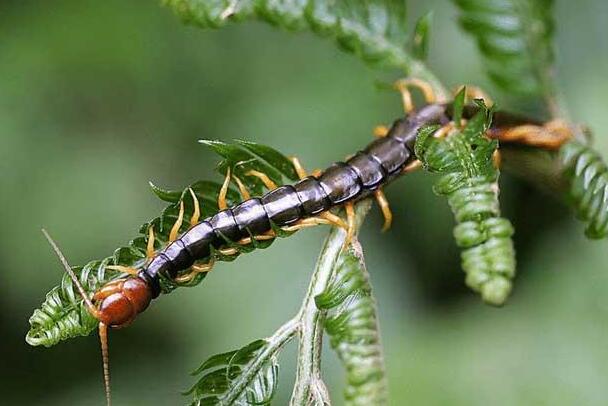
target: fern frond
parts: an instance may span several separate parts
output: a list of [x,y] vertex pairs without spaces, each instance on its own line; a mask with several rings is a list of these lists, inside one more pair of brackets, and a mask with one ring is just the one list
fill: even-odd
[[552,40],[554,29],[554,23],[552,18],[553,0],[453,0],[461,11],[460,22],[462,27],[476,39],[479,48],[485,59],[485,65],[490,78],[500,88],[507,91],[530,96],[550,97],[554,92],[553,85],[553,55]]
[[232,405],[244,406],[257,405],[269,405],[274,395],[277,387],[279,366],[275,354],[266,354],[270,343],[266,340],[257,340],[240,349],[213,356],[203,363],[192,375],[203,375],[192,388],[183,395],[193,395],[191,406]]
[[358,1],[308,0],[163,0],[164,4],[170,7],[186,22],[204,28],[220,28],[231,22],[258,20],[288,30],[310,30],[319,36],[332,39],[341,48],[370,64],[399,69],[406,74],[419,77],[432,85],[438,96],[447,97],[449,93],[422,61],[427,53],[426,40],[428,36],[428,18],[422,18],[411,41],[408,31],[405,0],[374,0]]
[[576,209],[578,218],[588,224],[585,232],[588,238],[599,239],[608,236],[608,167],[598,152],[578,141],[571,141],[563,146],[560,151],[562,161],[565,167],[565,174],[571,181],[570,201]]
[[355,54],[368,62],[381,62],[407,69],[413,61],[404,49],[407,41],[405,2],[400,0],[339,2],[323,0],[318,1],[306,0],[293,1],[287,0],[218,0],[214,1],[200,0],[164,0],[165,4],[173,8],[184,21],[205,28],[219,28],[230,22],[257,19],[290,30],[301,30],[307,28],[322,36],[332,36],[343,49]]
[[[184,232],[192,225],[188,222],[195,208],[188,189],[192,189],[199,202],[202,217],[209,217],[218,211],[217,198],[222,184],[211,181],[198,181],[183,190],[177,191],[168,191],[151,184],[152,191],[161,199],[170,203],[159,216],[141,226],[139,231],[140,235],[123,247],[117,249],[112,256],[101,260],[94,260],[81,267],[75,267],[74,270],[87,294],[91,295],[102,286],[113,280],[125,277],[126,274],[106,268],[111,265],[120,265],[141,270],[146,262],[146,251],[149,227],[153,228],[155,236],[155,250],[160,250],[168,244],[169,234],[179,214],[179,202],[183,201],[185,208],[185,214],[180,232]],[[47,295],[40,308],[35,310],[29,320],[30,327],[25,340],[31,345],[53,346],[61,341],[78,336],[86,336],[96,329],[97,323],[87,310],[70,278],[64,274],[60,285],[53,288]],[[296,180],[297,176],[291,162],[282,154],[269,147],[245,141],[238,141],[234,144],[229,144],[218,141],[204,141],[208,146],[225,159],[218,166],[219,173],[224,173],[228,166],[254,194],[264,193],[263,183],[256,177],[246,175],[251,169],[266,173],[277,185],[282,185],[287,180]],[[168,293],[180,286],[196,286],[205,278],[206,273],[200,273],[189,282],[181,283],[165,278],[160,278],[162,293]],[[248,245],[227,244],[227,247],[234,247],[240,254],[267,247],[275,240],[253,241]],[[228,205],[234,205],[240,202],[240,194],[230,186],[227,196]],[[218,250],[212,253],[214,261],[233,261],[238,255],[224,256]],[[276,228],[277,237],[285,237],[291,234]]]
[[515,274],[515,254],[511,237],[515,231],[508,220],[501,217],[498,198],[499,191],[498,182],[499,172],[493,164],[492,156],[497,147],[497,141],[488,139],[484,135],[491,122],[491,113],[483,108],[468,123],[465,128],[442,139],[430,137],[437,128],[423,129],[418,137],[415,150],[417,155],[427,170],[441,174],[434,186],[436,194],[445,195],[458,223],[454,230],[454,235],[457,245],[463,249],[461,257],[467,285],[480,293],[485,302],[495,305],[502,305],[511,291],[511,280]]
[[326,330],[330,338],[330,345],[336,351],[346,370],[345,405],[380,405],[387,404],[388,396],[376,308],[367,271],[357,243],[355,248],[350,249],[341,254],[335,266],[336,270],[326,290],[315,297],[317,308],[328,311],[324,324]]

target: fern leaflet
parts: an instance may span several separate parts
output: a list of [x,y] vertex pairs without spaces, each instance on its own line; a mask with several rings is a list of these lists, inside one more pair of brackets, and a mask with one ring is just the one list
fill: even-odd
[[552,18],[553,0],[453,0],[461,10],[460,22],[462,27],[476,39],[479,48],[485,58],[485,66],[490,77],[497,86],[504,90],[525,95],[552,97],[554,90],[552,80],[553,58],[552,40],[554,29],[554,23]]

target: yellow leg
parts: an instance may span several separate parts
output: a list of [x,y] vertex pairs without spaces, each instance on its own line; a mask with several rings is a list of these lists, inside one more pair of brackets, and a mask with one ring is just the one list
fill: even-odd
[[496,149],[493,154],[492,156],[492,160],[495,168],[499,169],[501,165],[502,160],[502,156],[500,150],[498,149]]
[[347,217],[347,230],[346,228],[347,234],[344,246],[350,245],[354,236],[355,228],[355,214],[354,205],[351,201],[351,203],[345,203],[345,209]]
[[373,135],[378,138],[380,138],[384,137],[388,134],[389,130],[390,129],[386,126],[382,125],[377,125],[373,130]]
[[306,178],[308,176],[306,171],[302,165],[297,157],[290,157],[290,159],[299,178],[302,179]]
[[228,208],[228,207],[226,199],[227,193],[231,178],[231,173],[230,168],[227,168],[227,170],[225,178],[221,188],[220,189],[218,197],[218,206],[219,210],[224,210]]
[[345,223],[343,219],[336,215],[328,211],[322,213],[317,216],[318,218],[326,220],[332,225],[342,228],[346,230],[348,229],[348,227],[347,223]]
[[383,232],[387,231],[390,227],[392,223],[392,218],[393,218],[388,201],[385,195],[381,189],[377,189],[374,193],[374,195],[384,217],[384,224],[382,230]]
[[278,186],[265,174],[261,172],[255,170],[251,170],[245,174],[248,176],[254,176],[261,180],[263,182],[267,189],[272,190],[276,189]]
[[401,93],[404,110],[406,114],[411,113],[415,108],[409,88],[411,87],[415,87],[421,90],[426,102],[430,104],[434,103],[438,100],[431,85],[426,81],[416,78],[408,78],[397,81],[394,86]]
[[422,162],[419,160],[414,160],[414,161],[407,165],[403,168],[403,173],[408,173],[413,172],[417,170],[422,166]]
[[232,177],[235,181],[236,182],[243,200],[247,200],[250,199],[250,196],[249,192],[245,186],[239,178],[234,175]]
[[573,137],[572,130],[565,122],[559,120],[553,120],[541,126],[533,125],[523,125],[504,130],[499,130],[491,133],[492,138],[496,138],[502,142],[518,142],[527,145],[549,149],[557,149],[567,141]]
[[169,236],[169,242],[172,242],[176,240],[181,226],[183,221],[184,210],[184,206],[183,201],[180,201],[180,208],[179,210],[178,217],[171,230]]
[[321,169],[316,169],[312,171],[311,175],[317,178],[321,176],[323,172]]
[[252,243],[252,240],[258,241],[262,241],[271,240],[275,238],[277,238],[273,235],[266,234],[262,234],[260,235],[254,236],[253,239],[251,237],[247,237],[242,239],[237,242],[237,244],[242,245],[248,245]]
[[437,130],[433,135],[434,138],[443,138],[448,136],[455,128],[455,124],[452,122],[450,122]]
[[191,270],[189,273],[181,275],[175,278],[175,281],[179,283],[183,283],[191,281],[197,274],[204,273],[208,272],[212,270],[214,263],[213,259],[208,263],[199,265],[195,264],[191,266]]
[[125,266],[119,265],[109,265],[105,268],[108,269],[113,270],[129,274],[129,275],[136,276],[139,272],[137,269]]
[[149,260],[150,259],[154,258],[155,254],[155,248],[154,250],[155,241],[155,237],[153,227],[153,225],[150,225],[148,229],[148,238],[146,252],[146,256]]
[[282,230],[289,232],[293,232],[297,231],[301,229],[312,227],[319,225],[334,225],[336,224],[324,218],[316,217],[309,218],[303,219],[294,224],[294,225],[282,227]]
[[190,187],[189,191],[193,201],[193,213],[190,220],[190,225],[193,226],[197,224],[200,218],[200,207],[199,202],[194,192]]
[[224,249],[217,250],[223,255],[229,256],[238,254],[239,251],[235,248],[224,248]]

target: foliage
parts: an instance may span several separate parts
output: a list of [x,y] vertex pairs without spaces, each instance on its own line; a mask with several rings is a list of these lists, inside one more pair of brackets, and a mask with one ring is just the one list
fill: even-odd
[[196,384],[185,394],[193,396],[192,406],[211,405],[260,405],[269,404],[275,392],[277,386],[279,365],[274,354],[264,358],[264,353],[270,343],[265,340],[257,340],[240,349],[213,356],[203,363],[192,375],[203,375]]
[[355,244],[352,249],[341,255],[336,266],[337,270],[327,288],[323,293],[314,297],[318,307],[329,312],[325,319],[324,326],[330,338],[331,347],[336,351],[346,370],[345,405],[380,405],[388,403],[388,397],[382,350],[380,340],[376,304],[373,296],[369,278],[359,245]]
[[[278,355],[284,345],[297,335],[299,339],[298,368],[292,404],[329,404],[329,397],[320,373],[323,330],[328,333],[331,345],[346,369],[345,401],[349,405],[386,404],[388,397],[376,306],[360,246],[356,240],[344,250],[344,231],[333,229],[324,247],[300,312],[268,338],[254,341],[240,349],[212,356],[193,373],[200,377],[186,394],[192,396],[192,405],[258,405],[271,403],[278,384]],[[492,113],[481,103],[479,112],[465,124],[462,119],[465,99],[464,89],[455,97],[453,109],[453,131],[443,138],[433,137],[438,127],[422,128],[416,143],[416,154],[427,170],[441,175],[434,186],[435,193],[446,196],[456,219],[454,234],[457,245],[462,248],[462,264],[467,284],[489,304],[503,305],[512,288],[511,281],[515,274],[515,254],[511,237],[515,233],[510,222],[500,216],[498,179],[500,174],[492,159],[499,144],[484,136],[491,123]],[[431,13],[418,20],[411,39],[407,29],[405,3],[399,0],[338,1],[326,0],[165,0],[185,21],[206,28],[221,28],[231,21],[260,20],[288,30],[310,30],[321,36],[332,38],[342,48],[369,63],[397,68],[430,82],[437,93],[442,93],[443,87],[423,63],[428,54]],[[555,92],[552,80],[552,0],[454,0],[461,10],[461,26],[476,38],[491,78],[498,86],[512,94],[542,97],[552,104]],[[106,283],[126,275],[107,268],[116,264],[141,270],[145,266],[149,229],[153,228],[156,239],[155,251],[167,246],[169,233],[178,216],[179,205],[184,204],[185,216],[180,232],[187,231],[194,208],[190,195],[191,190],[200,204],[203,217],[209,217],[219,210],[217,203],[220,182],[199,181],[180,191],[165,190],[150,183],[153,193],[170,204],[160,216],[141,226],[139,236],[107,258],[73,268],[87,293],[92,294]],[[572,142],[562,148],[563,163],[572,181],[571,197],[581,219],[588,223],[587,235],[594,239],[608,235],[608,169],[597,153],[580,143]],[[53,288],[30,319],[31,328],[26,338],[31,345],[51,346],[69,338],[89,334],[98,323],[87,311],[70,279],[64,274],[60,285]],[[254,195],[263,195],[267,186],[258,178],[249,174],[252,170],[263,173],[277,185],[299,179],[291,161],[270,147],[243,141],[234,144],[203,140],[204,144],[224,158],[217,168],[223,176],[229,172]],[[225,255],[216,249],[206,261],[232,261],[240,254],[267,247],[274,241],[253,240],[246,244],[227,241],[225,247],[237,249],[237,255]],[[200,273],[190,281],[183,282],[162,278],[162,293],[169,293],[178,287],[198,285],[207,274]],[[228,205],[235,206],[243,197],[231,186],[227,194]],[[274,227],[277,236],[288,236],[287,232]],[[358,216],[359,224],[366,212]]]
[[560,151],[562,160],[565,167],[565,173],[571,182],[570,201],[576,209],[578,218],[587,223],[586,234],[589,238],[600,239],[608,236],[608,167],[598,152],[578,141],[571,141],[563,146]]
[[462,27],[476,39],[479,49],[485,58],[485,68],[495,84],[502,89],[511,93],[530,96],[551,97],[554,92],[552,67],[553,59],[552,39],[554,31],[554,24],[552,14],[554,0],[453,0],[461,11],[460,22]]
[[422,17],[416,26],[413,41],[409,42],[405,0],[375,0],[353,1],[315,0],[216,0],[212,1],[200,0],[164,0],[165,4],[172,8],[185,22],[198,25],[203,28],[220,28],[233,21],[238,22],[257,19],[288,30],[310,30],[320,36],[333,38],[339,47],[371,64],[398,68],[405,72],[428,80],[435,88],[438,93],[444,93],[443,87],[421,61],[425,59],[427,51],[430,15]]
[[467,124],[463,129],[456,129],[456,133],[442,138],[432,137],[438,127],[428,127],[420,131],[416,144],[416,154],[428,171],[442,174],[434,186],[435,193],[448,196],[448,202],[458,223],[454,230],[454,236],[458,245],[462,248],[462,266],[467,276],[466,283],[474,290],[480,292],[484,301],[490,304],[502,305],[511,291],[511,281],[515,273],[515,255],[512,241],[513,227],[509,221],[500,217],[498,197],[499,188],[497,184],[499,173],[493,162],[493,155],[497,147],[497,141],[487,139],[484,134],[490,125],[492,113],[480,102],[481,109]]
[[[81,267],[75,267],[74,270],[86,292],[91,295],[103,285],[113,280],[125,277],[127,274],[106,268],[112,265],[119,265],[140,269],[146,265],[146,250],[149,228],[153,227],[155,238],[155,250],[160,250],[167,245],[170,231],[178,217],[180,200],[184,202],[185,211],[184,220],[179,232],[185,232],[190,226],[189,220],[194,208],[188,188],[192,189],[199,202],[202,216],[207,218],[218,211],[217,198],[222,184],[202,180],[194,183],[182,191],[168,191],[151,184],[152,191],[160,198],[170,203],[159,216],[141,226],[139,231],[141,235],[130,241],[128,245],[117,249],[112,256],[101,260],[94,260]],[[69,338],[88,335],[96,328],[97,322],[88,312],[75,287],[66,273],[62,278],[60,285],[51,289],[41,307],[35,310],[29,321],[31,326],[25,340],[32,345],[43,345],[49,347]],[[223,174],[229,166],[249,190],[257,194],[263,193],[264,187],[258,178],[245,175],[250,170],[257,170],[265,173],[277,184],[284,184],[284,179],[293,180],[298,177],[289,159],[272,148],[251,142],[237,141],[234,145],[216,141],[201,141],[224,158],[217,168]],[[178,283],[167,278],[161,280],[162,293],[168,293],[179,286],[195,286],[203,280],[206,274],[201,272],[191,281],[184,283]],[[267,248],[274,240],[254,241],[249,245],[226,244],[237,249],[240,253],[246,253],[258,248]],[[229,188],[227,196],[228,205],[236,205],[240,200],[239,194],[234,188]],[[237,255],[222,255],[218,250],[212,254],[216,261],[233,261]],[[277,235],[283,237],[290,234],[277,228]]]

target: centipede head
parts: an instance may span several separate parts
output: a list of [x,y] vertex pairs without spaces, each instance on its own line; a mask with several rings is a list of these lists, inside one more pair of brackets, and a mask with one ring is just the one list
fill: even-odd
[[153,297],[151,288],[146,282],[138,277],[134,276],[109,282],[93,294],[93,300],[88,296],[79,280],[57,245],[44,228],[42,231],[76,287],[88,310],[99,322],[99,333],[101,346],[105,389],[107,405],[111,405],[109,366],[108,338],[107,331],[108,327],[119,328],[129,325],[139,313],[146,309]]

